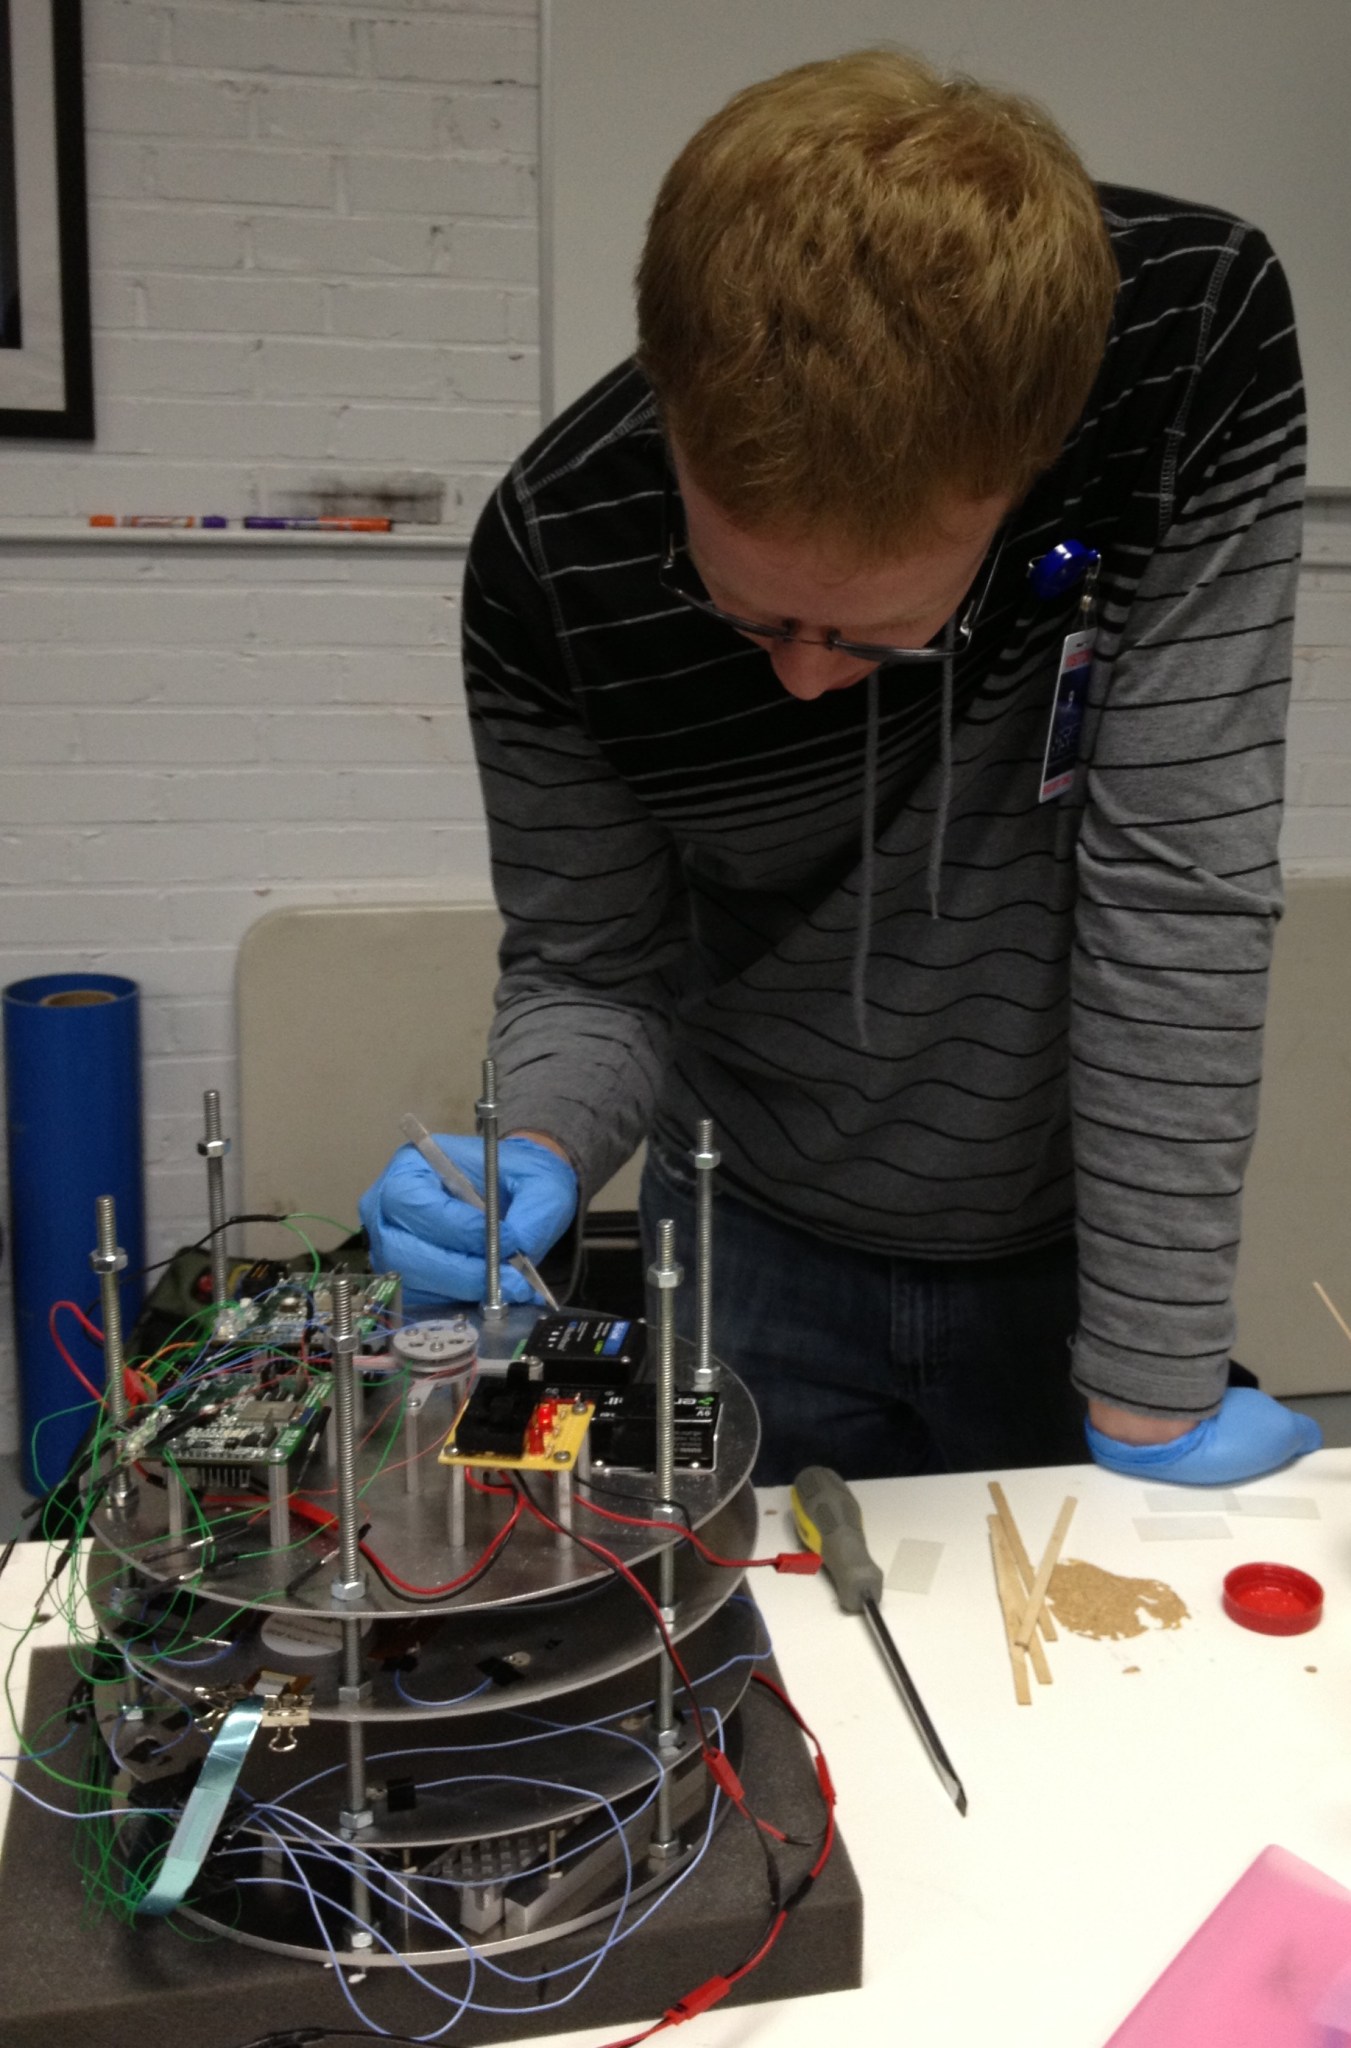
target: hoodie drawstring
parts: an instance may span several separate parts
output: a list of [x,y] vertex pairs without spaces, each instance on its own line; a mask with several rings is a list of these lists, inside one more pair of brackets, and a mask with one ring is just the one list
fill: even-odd
[[879,672],[875,669],[867,676],[863,807],[861,827],[860,899],[852,977],[852,992],[855,1027],[859,1043],[865,1050],[869,1048],[866,996],[867,968],[871,937],[875,863],[875,839],[879,729]]
[[[862,811],[859,909],[851,981],[852,1007],[858,1043],[865,1050],[870,1050],[867,1016],[867,972],[872,930],[875,877],[875,847],[880,711],[878,669],[867,676],[863,807]],[[927,864],[927,887],[931,918],[940,917],[941,876],[952,793],[952,732],[954,689],[954,632],[950,621],[945,634],[941,674],[939,790]]]

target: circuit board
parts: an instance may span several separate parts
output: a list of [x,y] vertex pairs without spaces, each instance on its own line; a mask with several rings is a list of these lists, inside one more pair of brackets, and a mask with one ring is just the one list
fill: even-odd
[[511,1470],[564,1472],[574,1468],[584,1444],[594,1411],[594,1404],[583,1399],[540,1398],[528,1389],[479,1383],[462,1410],[439,1455],[439,1463]]
[[194,1411],[171,1422],[146,1444],[144,1455],[170,1457],[189,1484],[208,1481],[225,1487],[244,1486],[270,1466],[298,1463],[308,1452],[327,1414],[327,1407],[299,1376],[266,1382],[260,1376],[240,1388],[232,1388],[228,1400],[202,1402]]
[[[256,1296],[227,1301],[218,1313],[211,1333],[215,1342],[232,1341],[247,1336],[251,1342],[282,1349],[296,1349],[308,1336],[322,1347],[332,1320],[332,1276],[323,1273],[310,1286],[294,1280],[274,1285]],[[398,1297],[400,1282],[395,1272],[353,1277],[352,1318],[363,1352],[382,1351],[387,1344],[389,1320]]]

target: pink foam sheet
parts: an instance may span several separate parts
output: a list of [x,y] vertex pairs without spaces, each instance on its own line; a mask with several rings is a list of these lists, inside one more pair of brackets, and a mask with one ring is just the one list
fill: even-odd
[[1225,1896],[1107,2043],[1105,2048],[1351,2048],[1351,1891],[1282,1848],[1266,1848]]

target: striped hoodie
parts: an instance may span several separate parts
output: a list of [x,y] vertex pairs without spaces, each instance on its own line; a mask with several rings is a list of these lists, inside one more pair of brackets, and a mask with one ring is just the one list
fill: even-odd
[[[1073,1370],[1081,1391],[1139,1410],[1188,1419],[1215,1408],[1228,1362],[1243,1175],[1255,1128],[1270,944],[1281,901],[1277,847],[1302,483],[1303,400],[1288,287],[1261,232],[1215,209],[1108,186],[1100,193],[1122,277],[1096,387],[1060,456],[1006,521],[998,568],[972,642],[952,666],[948,764],[942,764],[942,672],[898,669],[806,704],[787,696],[761,650],[665,594],[658,580],[665,453],[651,389],[629,362],[573,404],[518,460],[483,514],[470,553],[464,599],[466,682],[505,933],[493,1044],[506,1127],[548,1130],[596,1189],[642,1139],[686,1151],[700,1114],[715,1120],[724,1185],[742,1200],[831,1241],[936,1260],[1004,1256],[1078,1232],[1081,1307]],[[1076,775],[1063,796],[1040,802],[1041,773],[1062,640],[1077,623],[1078,592],[1041,603],[1028,585],[1027,564],[1067,537],[1101,551],[1095,656]],[[936,916],[927,876],[940,807]],[[852,983],[863,933],[862,1024]],[[868,695],[876,687],[877,730],[867,746]]]

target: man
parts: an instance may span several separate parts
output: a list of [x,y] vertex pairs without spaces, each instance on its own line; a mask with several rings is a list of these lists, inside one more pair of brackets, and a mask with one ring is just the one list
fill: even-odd
[[[713,1118],[722,1155],[716,1344],[757,1393],[765,1429],[762,1479],[820,1457],[851,1474],[1073,1459],[1087,1440],[1103,1461],[1176,1479],[1232,1481],[1313,1447],[1317,1429],[1254,1391],[1226,1391],[1241,1182],[1255,1123],[1267,965],[1279,894],[1276,848],[1304,437],[1298,363],[1286,285],[1261,234],[1215,209],[1091,184],[1067,143],[1036,108],[882,51],[790,71],[740,94],[685,147],[658,195],[638,278],[639,354],[583,397],[519,460],[479,523],[464,589],[467,684],[506,932],[493,1045],[507,1126],[505,1248],[538,1256],[646,1133],[645,1224],[673,1215],[689,1260],[691,1140],[699,1115]],[[404,1152],[362,1203],[375,1250],[425,1296],[481,1289],[480,1227]]]

